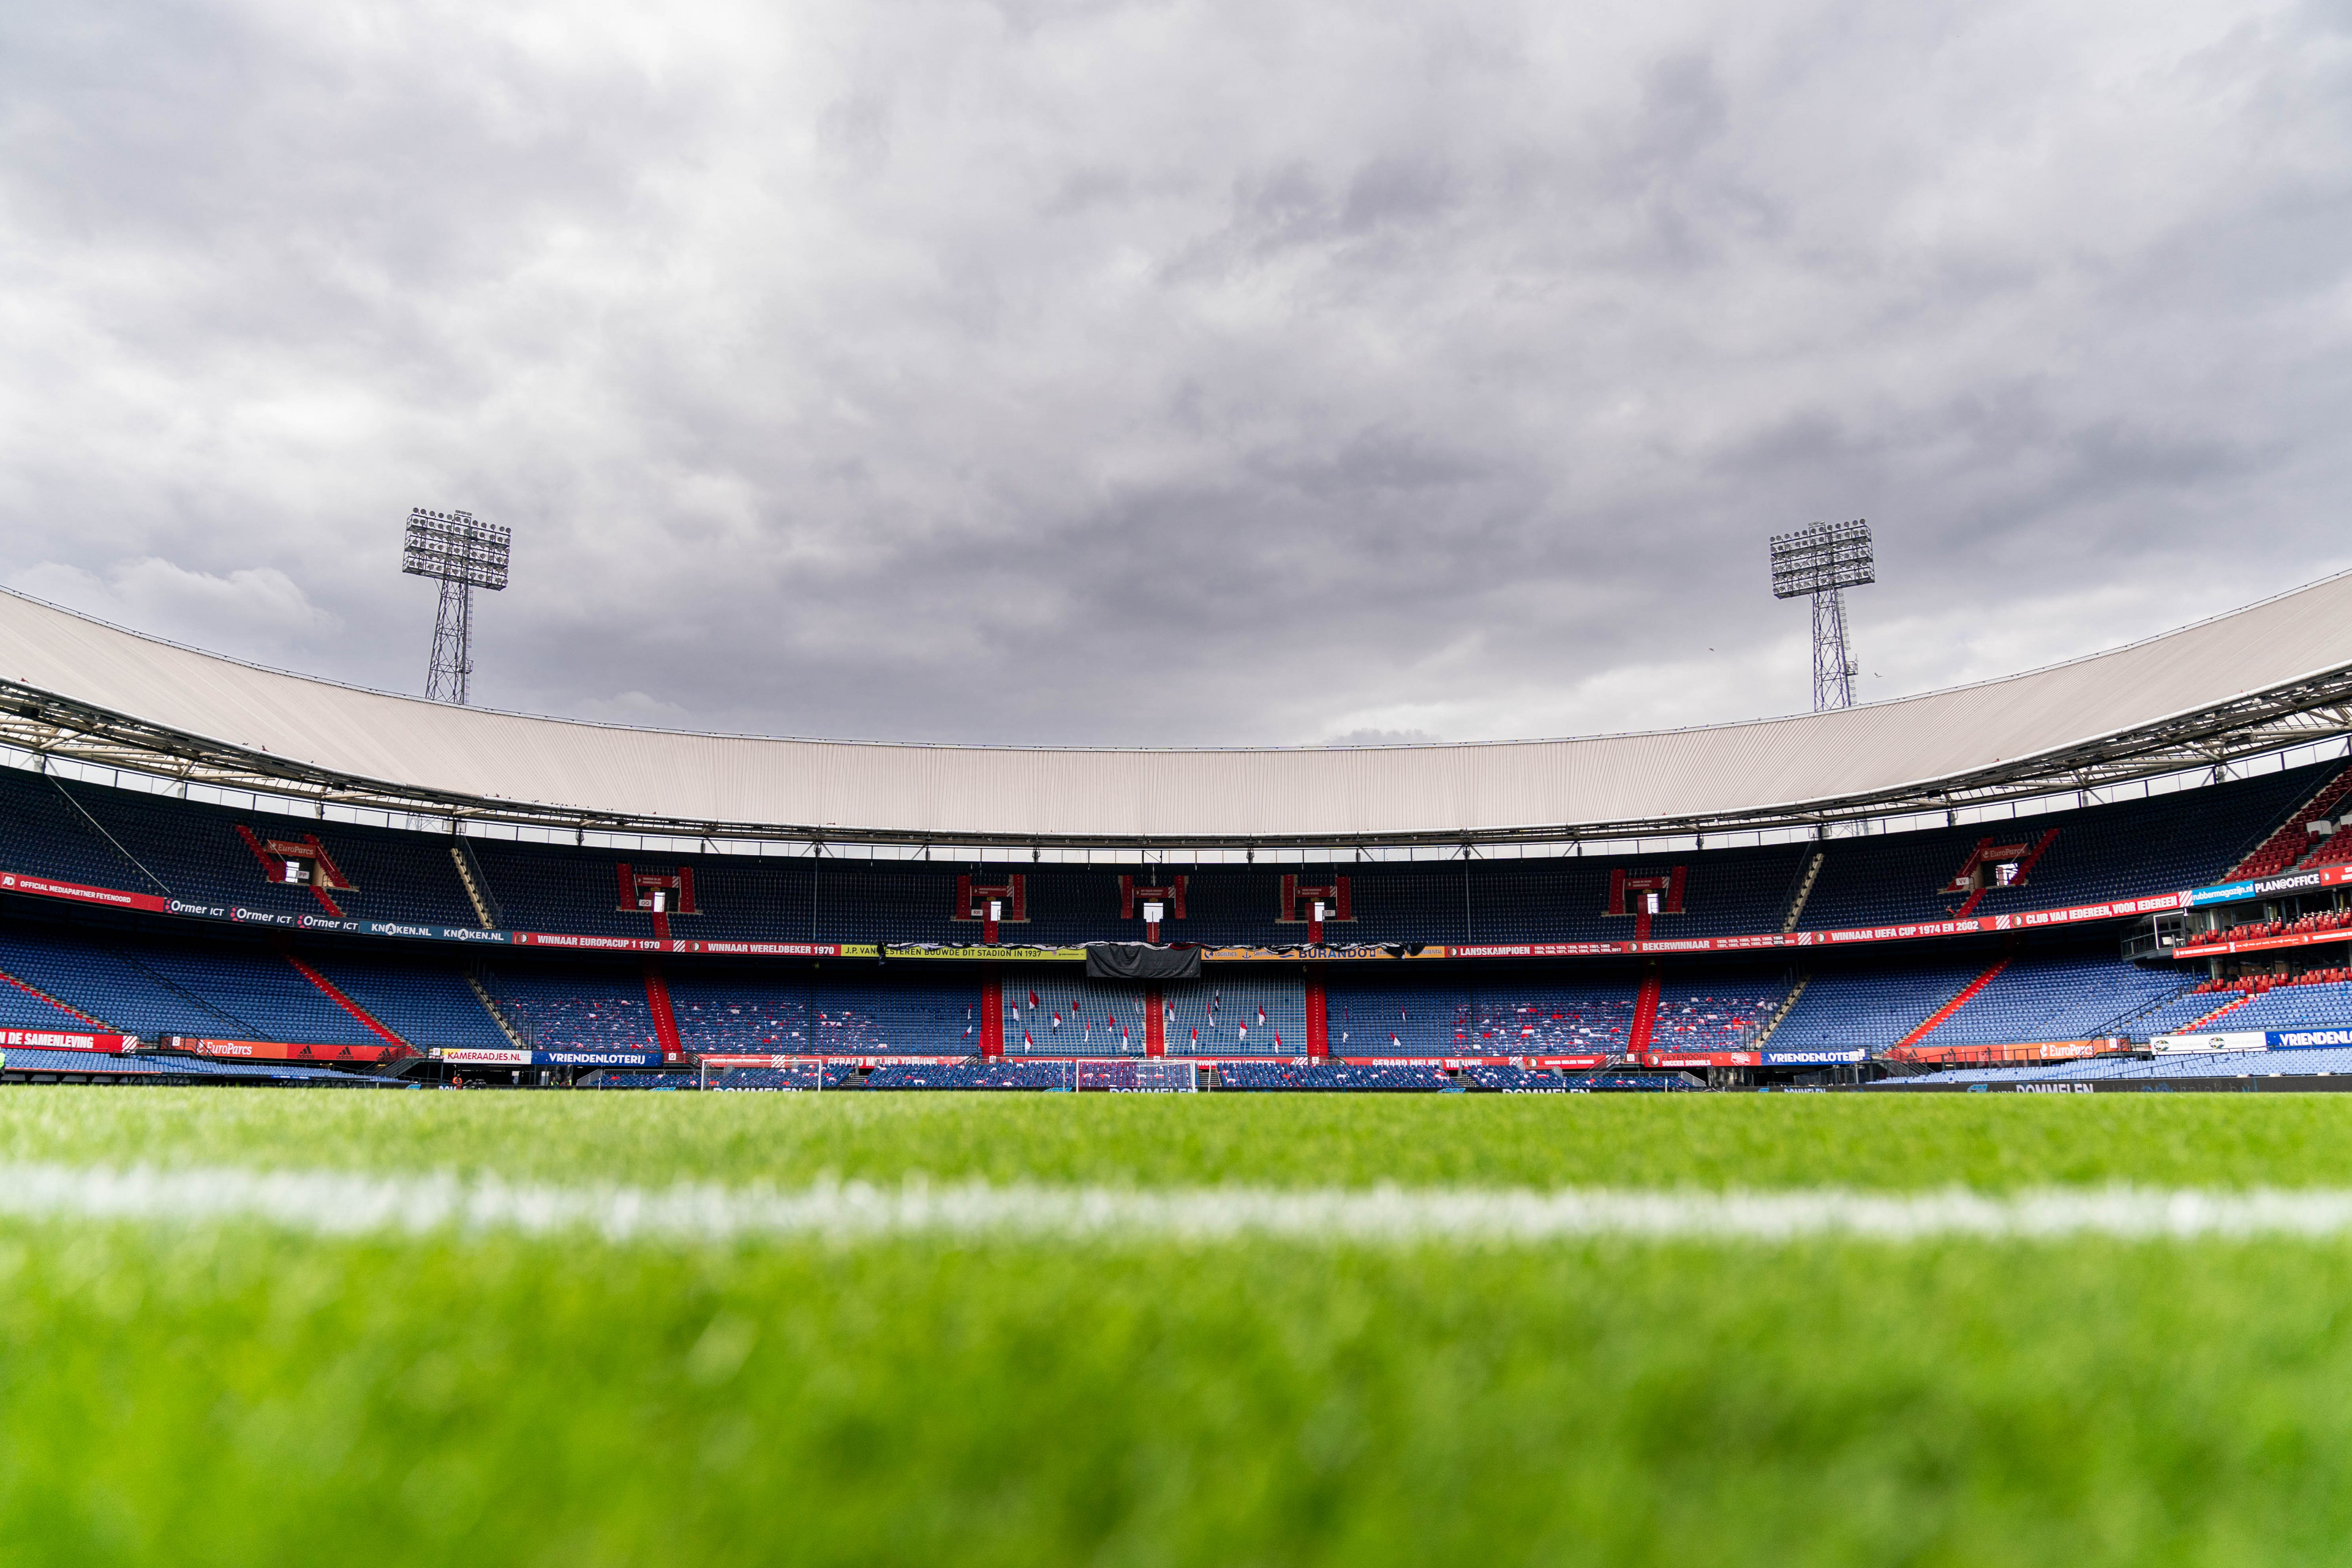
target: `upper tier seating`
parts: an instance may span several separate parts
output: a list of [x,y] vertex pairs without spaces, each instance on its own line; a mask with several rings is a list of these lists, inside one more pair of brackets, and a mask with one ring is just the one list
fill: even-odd
[[[2352,767],[2348,767],[2320,783],[2315,793],[2293,812],[2282,825],[2223,877],[2231,880],[2267,877],[2284,870],[2307,857],[2314,849],[2314,837],[2305,825],[2332,815],[2352,789]],[[2322,851],[2332,847],[2323,843]]]
[[[1163,922],[1164,941],[1294,946],[1307,940],[1304,902],[1285,910],[1283,878],[1307,888],[1350,884],[1350,919],[1326,926],[1328,942],[1512,943],[1631,939],[1637,919],[1607,912],[1614,876],[1683,878],[1683,911],[1654,916],[1651,934],[1661,939],[1778,931],[1802,869],[1818,849],[1826,860],[1801,916],[1808,931],[1946,919],[1966,898],[1942,889],[1982,839],[2056,837],[2021,886],[1986,891],[1976,914],[2093,903],[2211,882],[2304,805],[2344,764],[2329,763],[2135,802],[1945,829],[1763,847],[1670,851],[1652,856],[1487,858],[1292,866],[1115,867],[635,851],[467,838],[502,924],[511,929],[642,938],[656,934],[652,915],[624,905],[618,866],[656,875],[692,870],[696,912],[664,911],[671,935],[683,939],[973,943],[981,924],[955,917],[959,876],[990,887],[1023,878],[1024,918],[1002,927],[1005,944],[1139,938],[1141,920],[1120,915],[1120,874],[1156,887],[1185,879],[1185,913]],[[325,907],[310,889],[271,881],[237,829],[295,842],[316,834],[352,887],[330,895],[348,917],[457,926],[478,924],[444,837],[215,806],[0,768],[0,869],[288,915],[322,916]]]
[[2030,844],[2053,826],[2059,834],[2021,886],[1988,889],[1971,912],[1982,916],[2035,909],[2076,906],[2172,891],[2213,882],[2345,763],[2329,763],[2199,790],[2103,806],[1926,832],[1830,841],[1823,871],[1805,908],[1801,929],[1827,930],[1946,919],[1958,910],[1967,895],[1940,890],[1983,838]]
[[329,893],[347,918],[470,926],[479,923],[458,879],[446,837],[232,809],[139,792],[37,778],[0,769],[0,806],[39,805],[45,821],[58,821],[56,810],[38,799],[42,789],[72,798],[66,808],[84,827],[77,866],[84,873],[18,862],[5,868],[176,897],[196,902],[309,916],[323,916],[326,908],[309,888],[273,881],[236,829],[244,826],[262,839],[319,837],[351,888]]

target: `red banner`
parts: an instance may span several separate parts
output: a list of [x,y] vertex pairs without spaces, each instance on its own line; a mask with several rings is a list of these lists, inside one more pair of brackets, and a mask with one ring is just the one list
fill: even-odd
[[153,895],[83,885],[13,873],[0,873],[0,891],[11,891],[152,912],[170,912],[172,900]]
[[256,1041],[205,1039],[173,1037],[171,1042],[182,1050],[211,1058],[290,1061],[332,1061],[372,1062],[399,1058],[414,1054],[408,1047],[396,1046],[346,1046]]
[[[1472,958],[1651,955],[1696,952],[1717,952],[1830,946],[2000,931],[2117,918],[2182,908],[2183,894],[2170,893],[2141,899],[2011,914],[1838,930],[1663,940],[1540,943],[1455,945],[1428,950],[1428,956]],[[2352,934],[2336,932],[2335,941],[2352,940]]]
[[742,956],[838,957],[845,953],[841,944],[638,938],[526,931],[516,931],[511,940],[515,944],[545,946],[579,951],[678,953],[703,952]]
[[2100,1040],[2077,1040],[1999,1045],[1895,1047],[1883,1053],[1887,1059],[1943,1065],[1990,1064],[2076,1059],[2107,1052],[2127,1052],[2128,1043]]
[[1762,1055],[1755,1051],[1714,1051],[1710,1052],[1652,1051],[1641,1055],[1638,1058],[1642,1065],[1653,1068],[1687,1068],[1734,1066],[1757,1066],[1762,1062]]
[[27,1048],[89,1051],[117,1055],[136,1048],[139,1040],[133,1036],[19,1029],[0,1029],[0,1048]]
[[2333,943],[2352,942],[2352,930],[2338,929],[2331,931],[2292,933],[2233,942],[2211,942],[2179,946],[2169,950],[2169,956],[2175,959],[2200,960],[2208,957],[2278,949]]

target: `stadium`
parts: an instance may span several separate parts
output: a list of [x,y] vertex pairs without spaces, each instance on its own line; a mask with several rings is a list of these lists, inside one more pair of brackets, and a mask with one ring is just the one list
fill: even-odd
[[0,1568],[2334,1568],[2352,1549],[2352,559],[2336,502],[2352,484],[2352,10],[2331,5],[1316,5],[1310,0],[689,0],[664,6],[116,4],[8,9],[0,48]]
[[2352,1077],[2350,943],[2352,574],[2099,655],[1974,687],[1721,729],[1505,744],[1297,751],[1003,751],[767,740],[591,726],[368,691],[218,658],[14,595],[0,596],[0,1273],[12,1293],[0,1352],[12,1396],[0,1536],[44,1562],[2216,1562],[2251,1540],[2267,1561],[2333,1561],[2343,1507],[2310,1488],[2352,1449],[2336,1320],[2351,1219],[2336,1094]]
[[1021,751],[761,740],[605,728],[416,700],[261,669],[162,643],[13,595],[0,601],[7,837],[0,848],[0,990],[10,1079],[445,1083],[595,1089],[1487,1092],[1786,1088],[2329,1088],[2352,1079],[2352,849],[2345,706],[2352,672],[2352,575],[2111,652],[1967,689],[1727,728],[1525,743],[1297,751]]

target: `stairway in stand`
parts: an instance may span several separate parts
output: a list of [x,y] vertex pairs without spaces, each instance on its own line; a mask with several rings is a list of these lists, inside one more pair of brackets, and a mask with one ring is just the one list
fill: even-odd
[[665,977],[658,964],[648,959],[643,970],[648,1005],[662,1053],[666,1058],[676,1060],[683,1057],[684,1052]]
[[1654,962],[1644,965],[1627,1047],[1628,1054],[1637,1055],[1650,1049],[1661,998],[1662,982],[1658,964]]
[[1977,976],[1958,993],[1897,1043],[1896,1050],[1916,1046],[1946,1022],[2002,972],[2011,961],[2005,956]]

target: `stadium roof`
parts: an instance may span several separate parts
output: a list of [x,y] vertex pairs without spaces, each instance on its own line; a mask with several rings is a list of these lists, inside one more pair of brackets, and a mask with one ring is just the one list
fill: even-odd
[[1507,842],[1786,826],[2035,795],[2168,773],[2352,731],[2352,573],[2143,642],[2011,678],[1837,711],[1678,731],[1564,740],[1363,748],[1181,750],[1024,749],[767,739],[631,729],[459,708],[266,669],[142,637],[21,595],[0,594],[0,741],[47,755],[356,805],[549,826],[747,837],[962,845],[1243,846]]

